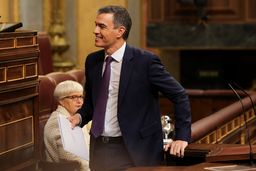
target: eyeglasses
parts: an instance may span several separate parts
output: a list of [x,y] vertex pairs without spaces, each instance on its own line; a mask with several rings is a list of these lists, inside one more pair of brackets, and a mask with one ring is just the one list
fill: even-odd
[[67,98],[73,100],[77,100],[75,101],[79,100],[83,100],[84,98],[84,96],[83,95],[77,96],[78,95],[75,95],[71,96],[67,96],[63,98]]

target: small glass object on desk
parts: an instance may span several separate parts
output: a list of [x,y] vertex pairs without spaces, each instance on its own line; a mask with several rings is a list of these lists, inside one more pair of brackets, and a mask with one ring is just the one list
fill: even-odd
[[162,127],[163,135],[163,141],[164,145],[172,142],[173,141],[174,131],[175,127],[174,129],[174,122],[173,124],[172,120],[169,115],[162,115],[161,118]]

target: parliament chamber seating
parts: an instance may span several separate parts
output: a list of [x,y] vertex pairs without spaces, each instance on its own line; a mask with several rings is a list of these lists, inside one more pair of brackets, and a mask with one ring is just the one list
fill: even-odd
[[52,51],[49,34],[45,32],[38,32],[38,34],[37,38],[40,52],[39,57],[39,74],[43,75],[47,74],[51,72],[53,72],[53,66]]

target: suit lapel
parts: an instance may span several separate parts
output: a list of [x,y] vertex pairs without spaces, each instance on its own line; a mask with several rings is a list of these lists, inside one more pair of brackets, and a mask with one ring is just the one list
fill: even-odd
[[122,64],[120,80],[119,87],[118,105],[118,109],[119,108],[125,95],[126,90],[131,76],[133,68],[133,61],[132,63],[133,56],[131,46],[130,48],[127,44],[125,51]]

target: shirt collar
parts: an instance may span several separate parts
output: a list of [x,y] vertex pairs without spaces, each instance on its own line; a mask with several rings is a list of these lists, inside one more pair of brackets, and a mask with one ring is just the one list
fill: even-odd
[[[118,50],[114,52],[111,56],[114,60],[118,62],[122,61],[124,55],[126,44],[126,42],[124,42],[124,43]],[[107,57],[106,55],[105,59]]]

